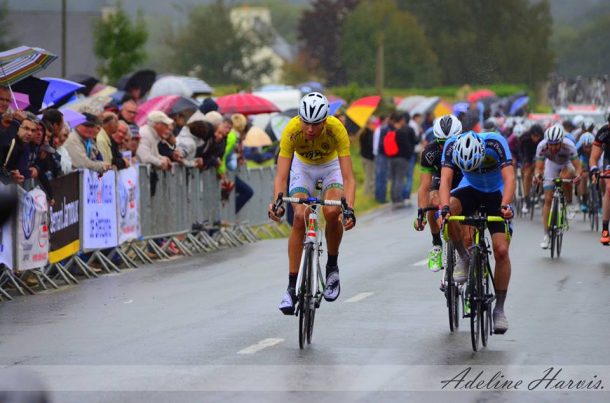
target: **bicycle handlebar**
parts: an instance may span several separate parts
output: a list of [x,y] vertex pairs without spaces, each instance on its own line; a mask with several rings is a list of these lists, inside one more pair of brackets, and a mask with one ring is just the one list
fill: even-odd
[[447,219],[450,221],[456,221],[463,222],[461,221],[478,222],[504,222],[507,220],[503,217],[499,216],[481,216],[483,217],[477,216],[451,216]]
[[310,205],[333,206],[343,207],[341,208],[347,209],[347,204],[344,197],[340,200],[326,200],[318,199],[314,197],[304,198],[286,197],[282,197],[282,202],[293,203]]
[[572,183],[573,179],[554,178],[543,177],[542,180],[547,181],[559,182],[560,181],[563,183]]

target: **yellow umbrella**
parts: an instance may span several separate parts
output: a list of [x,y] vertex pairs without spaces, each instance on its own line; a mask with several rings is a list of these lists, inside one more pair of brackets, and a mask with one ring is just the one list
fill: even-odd
[[377,108],[381,98],[380,96],[368,96],[354,101],[346,111],[347,116],[357,125],[360,127],[364,127],[368,121],[370,117]]
[[263,130],[257,127],[253,126],[247,133],[243,143],[244,146],[249,147],[261,147],[268,146],[272,145],[272,141],[267,133]]
[[434,117],[438,117],[449,114],[453,113],[453,109],[451,105],[445,101],[441,100],[435,107],[433,111]]

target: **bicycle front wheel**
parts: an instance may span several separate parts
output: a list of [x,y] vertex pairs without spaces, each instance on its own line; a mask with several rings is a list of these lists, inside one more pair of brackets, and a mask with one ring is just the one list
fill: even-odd
[[473,351],[478,351],[479,345],[479,340],[481,332],[481,323],[482,311],[481,300],[482,296],[478,295],[483,286],[479,285],[480,279],[479,268],[481,264],[480,256],[477,250],[475,250],[471,255],[469,267],[469,282],[468,286],[469,290],[470,308],[470,320],[471,340]]
[[551,211],[550,214],[551,214],[549,222],[550,250],[552,260],[555,256],[556,240],[557,236],[558,222],[558,200],[554,197],[552,201]]
[[457,331],[459,325],[459,295],[458,288],[453,279],[453,271],[455,259],[455,251],[453,245],[450,241],[445,242],[446,254],[446,261],[445,274],[446,282],[445,295],[447,302],[450,332]]
[[299,345],[300,349],[303,349],[305,344],[310,338],[310,310],[312,309],[311,304],[311,266],[313,250],[311,245],[305,245],[305,252],[302,257],[306,260],[303,263],[303,273],[302,271],[300,290],[298,299],[299,307]]

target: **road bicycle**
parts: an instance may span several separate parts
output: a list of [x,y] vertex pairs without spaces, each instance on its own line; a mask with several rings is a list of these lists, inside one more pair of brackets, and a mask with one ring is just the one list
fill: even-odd
[[522,210],[524,206],[527,202],[524,192],[523,182],[521,174],[521,169],[517,169],[516,184],[515,194],[514,201],[514,206],[517,216],[521,218],[524,214]]
[[322,232],[319,225],[318,207],[331,206],[341,207],[344,218],[348,209],[345,197],[340,200],[323,200],[316,197],[301,198],[283,197],[283,193],[279,193],[273,211],[277,211],[286,203],[302,204],[307,206],[305,213],[306,232],[303,244],[303,250],[297,278],[297,303],[295,307],[295,314],[299,319],[299,346],[302,350],[306,344],[311,344],[316,310],[320,306],[326,287],[325,278],[322,274],[319,258],[323,251],[322,246]]
[[[454,281],[453,276],[453,272],[455,264],[455,250],[453,244],[449,238],[446,226],[442,225],[441,232],[444,241],[442,247],[442,270],[444,270],[444,275],[441,283],[440,290],[445,296],[448,313],[449,327],[451,332],[457,331],[459,327],[460,300],[461,286]],[[428,207],[421,209],[424,216],[427,211],[439,211],[438,207]]]
[[467,225],[471,227],[471,245],[468,249],[469,255],[468,274],[466,286],[462,288],[462,299],[464,307],[463,318],[470,317],[471,343],[474,352],[478,351],[480,342],[483,347],[487,346],[488,338],[493,332],[492,305],[495,300],[495,284],[490,265],[489,257],[492,252],[484,233],[489,222],[503,222],[505,226],[505,235],[510,238],[508,221],[500,216],[489,216],[479,211],[484,211],[485,207],[481,206],[480,210],[468,216],[450,216],[447,220],[458,222],[462,225]]
[[549,239],[550,241],[550,250],[551,258],[555,258],[555,254],[559,258],[561,254],[563,235],[569,228],[566,203],[563,188],[563,183],[572,183],[572,179],[552,178],[544,178],[543,181],[552,181],[553,185],[553,193],[551,207],[547,223]]
[[599,230],[599,212],[601,208],[601,196],[599,188],[599,182],[597,181],[594,183],[590,180],[587,187],[587,210],[584,214],[585,220],[589,219],[591,231],[598,232]]

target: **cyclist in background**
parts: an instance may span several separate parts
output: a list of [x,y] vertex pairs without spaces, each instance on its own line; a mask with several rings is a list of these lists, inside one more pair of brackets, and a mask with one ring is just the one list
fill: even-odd
[[526,198],[526,202],[522,208],[522,213],[526,215],[529,211],[529,197],[533,179],[534,169],[534,163],[538,144],[542,141],[544,134],[543,128],[539,124],[534,124],[529,130],[520,137],[520,142],[519,146],[521,163],[521,167],[524,191]]
[[[480,134],[470,131],[446,141],[442,159],[441,181],[439,193],[443,216],[454,215],[470,215],[484,206],[482,213],[489,215],[500,215],[509,220],[515,215],[512,205],[516,184],[515,173],[509,148],[505,139],[500,133],[484,133]],[[509,254],[510,239],[506,237],[504,223],[489,223],[488,228],[491,236],[495,261],[495,279],[496,303],[493,313],[494,331],[499,334],[505,333],[508,328],[508,321],[504,312],[504,306],[511,273],[511,264]],[[458,222],[448,222],[449,234],[457,252],[456,265],[454,271],[454,280],[458,283],[462,283],[467,279],[468,255],[461,233],[462,229]],[[458,187],[452,190],[453,176],[460,171],[464,174]]]
[[[538,144],[536,155],[536,164],[535,169],[534,184],[538,184],[544,180],[543,186],[544,194],[543,220],[544,236],[540,246],[543,249],[549,249],[548,222],[548,218],[552,202],[554,185],[552,179],[560,176],[565,179],[569,178],[573,178],[575,184],[579,183],[582,172],[582,168],[578,158],[575,144],[570,140],[565,137],[564,129],[561,125],[557,124],[548,128],[545,133],[545,139]],[[574,215],[574,210],[572,204],[572,188],[571,184],[564,184],[564,193],[566,201],[568,205],[569,214]]]
[[[327,245],[328,257],[326,268],[326,287],[323,297],[328,301],[335,301],[340,293],[338,254],[344,228],[348,230],[354,227],[356,221],[353,211],[356,187],[350,154],[350,141],[344,125],[336,118],[329,115],[329,103],[325,96],[317,92],[312,92],[301,98],[298,115],[289,121],[282,134],[273,194],[286,193],[286,186],[290,173],[290,188],[288,193],[290,197],[306,198],[314,195],[317,181],[322,180],[324,198],[338,200],[345,195],[349,213],[343,215],[345,223],[341,224],[341,210],[337,207],[326,206],[322,209],[326,222],[325,232]],[[296,299],[296,285],[302,252],[305,227],[306,206],[301,204],[293,204],[294,216],[292,229],[288,243],[289,267],[289,278],[287,290],[279,306],[280,311],[287,315],[294,314]],[[284,212],[283,208],[276,212],[270,203],[268,213],[270,218],[278,222]]]
[[[599,160],[603,152],[603,160],[602,165],[604,174],[610,174],[610,113],[607,118],[608,123],[601,127],[597,132],[591,153],[589,164],[589,170],[592,180],[600,170],[595,162]],[[604,196],[602,202],[602,233],[599,241],[604,245],[610,245],[610,235],[608,229],[608,225],[610,218],[610,187],[607,180],[604,180],[606,186],[605,187]]]
[[[576,145],[577,152],[582,166],[582,171],[589,171],[589,161],[595,136],[588,132],[584,132],[580,137]],[[584,175],[578,186],[578,194],[580,198],[580,208],[582,212],[587,212],[587,199],[588,195],[587,193],[588,177]]]
[[[429,224],[432,237],[432,244],[433,246],[428,255],[428,267],[431,271],[436,272],[442,268],[442,243],[440,229],[436,219],[434,211],[428,211],[426,216],[424,216],[423,208],[439,205],[438,192],[440,185],[441,162],[444,144],[448,138],[454,137],[461,133],[462,125],[455,115],[446,115],[439,118],[434,122],[433,129],[434,139],[427,144],[421,155],[421,167],[420,186],[418,192],[418,216],[414,222],[414,226],[417,231],[423,231],[427,220]],[[462,178],[461,171],[454,176],[451,189],[456,188]]]

